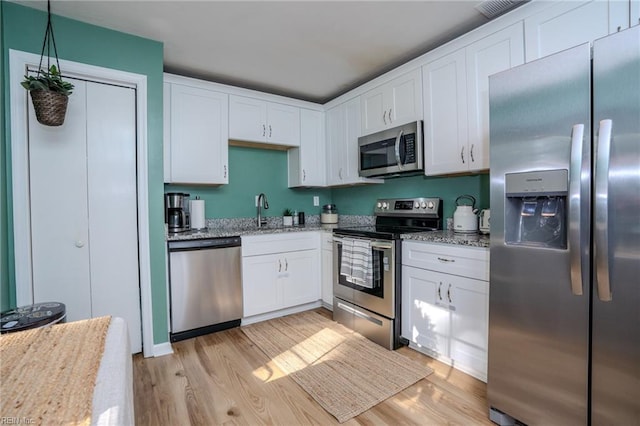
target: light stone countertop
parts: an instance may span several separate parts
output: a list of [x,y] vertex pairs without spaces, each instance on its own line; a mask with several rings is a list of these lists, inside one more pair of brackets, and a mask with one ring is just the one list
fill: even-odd
[[231,227],[209,228],[202,230],[193,230],[181,233],[171,234],[167,235],[167,241],[176,241],[202,239],[252,235],[313,231],[330,231],[337,226],[333,225],[305,224],[297,226],[281,226],[283,225],[269,226],[269,225],[259,228],[254,225],[247,227]]
[[205,224],[207,228],[203,230],[192,230],[180,233],[170,234],[165,230],[166,241],[176,241],[215,238],[249,235],[256,235],[295,232],[324,231],[330,232],[334,229],[340,226],[366,225],[371,224],[376,220],[372,216],[344,215],[340,217],[339,224],[320,224],[320,215],[310,215],[306,217],[305,225],[283,226],[281,217],[267,217],[267,224],[260,228],[256,227],[256,218],[207,219]]
[[[289,226],[283,226],[280,218],[268,218],[268,224],[258,229],[255,223],[255,219],[250,218],[232,219],[206,219],[207,228],[203,230],[193,230],[181,233],[166,235],[166,241],[177,241],[226,237],[283,233],[296,232],[323,231],[330,232],[334,229],[341,226],[365,225],[373,223],[374,218],[367,216],[341,216],[339,224],[325,225],[319,223],[319,216],[311,216],[305,225]],[[490,240],[489,236],[477,233],[473,234],[461,234],[450,231],[429,231],[405,234],[400,237],[405,240],[488,248]]]
[[470,234],[466,234],[456,233],[452,231],[444,230],[446,231],[433,231],[405,234],[401,235],[403,240],[421,241],[426,242],[468,246],[485,248],[489,248],[490,243],[490,239],[489,235],[476,233]]

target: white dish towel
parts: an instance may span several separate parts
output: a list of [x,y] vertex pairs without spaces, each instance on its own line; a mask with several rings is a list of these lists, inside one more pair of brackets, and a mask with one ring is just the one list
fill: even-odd
[[340,268],[340,273],[345,276],[346,280],[359,286],[367,288],[373,288],[373,264],[371,242],[367,240],[348,238],[343,238],[342,249],[342,256]]

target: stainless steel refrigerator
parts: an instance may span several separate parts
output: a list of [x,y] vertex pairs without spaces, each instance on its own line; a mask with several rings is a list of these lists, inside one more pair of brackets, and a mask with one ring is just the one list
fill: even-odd
[[498,423],[508,423],[514,419],[527,424],[562,425],[640,425],[640,26],[635,27],[593,42],[593,50],[588,43],[490,77],[491,233],[488,395],[491,418]]

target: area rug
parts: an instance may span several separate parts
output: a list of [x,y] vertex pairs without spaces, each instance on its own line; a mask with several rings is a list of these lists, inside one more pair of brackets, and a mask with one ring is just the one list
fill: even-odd
[[34,424],[89,425],[91,421],[93,391],[97,374],[104,350],[104,344],[111,317],[102,317],[0,335],[0,382],[2,386],[2,397],[0,401],[0,424]]
[[266,321],[242,327],[243,331],[253,343],[263,351],[283,372],[294,380],[326,410],[342,423],[376,405],[432,373],[431,369],[393,351],[389,351],[347,328],[326,318],[317,312],[310,311]]

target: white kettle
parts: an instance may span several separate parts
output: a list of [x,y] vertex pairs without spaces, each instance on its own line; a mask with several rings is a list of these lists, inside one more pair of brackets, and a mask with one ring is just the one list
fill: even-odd
[[[476,201],[474,197],[470,195],[461,195],[456,200],[456,209],[453,216],[454,232],[459,233],[476,233],[478,230],[478,224],[477,209],[475,209],[475,203]],[[461,204],[461,200],[466,200],[471,202],[471,205]]]

